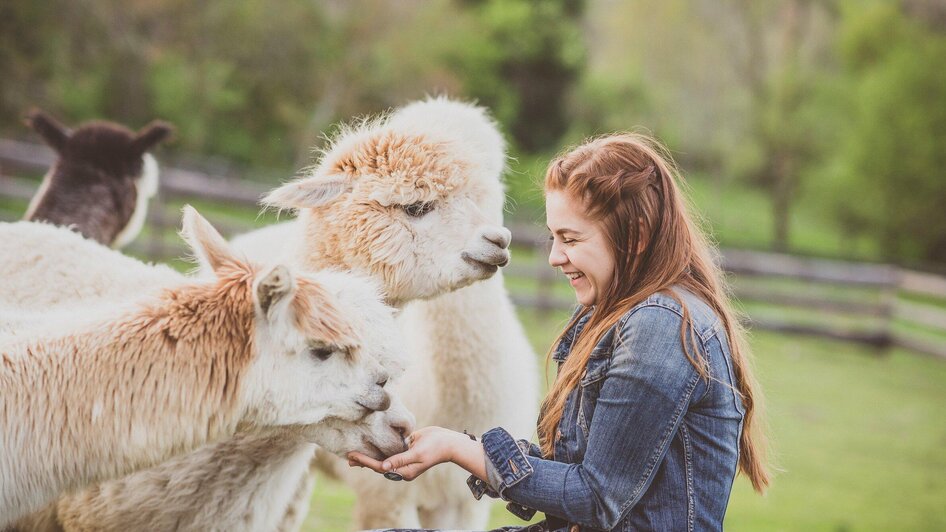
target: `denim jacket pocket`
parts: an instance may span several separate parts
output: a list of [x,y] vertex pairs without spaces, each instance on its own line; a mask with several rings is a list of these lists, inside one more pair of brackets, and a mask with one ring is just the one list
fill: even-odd
[[578,424],[581,429],[584,438],[587,439],[590,427],[602,382],[610,366],[610,357],[606,358],[590,358],[589,360],[586,371],[579,384],[579,402],[577,416],[578,420]]

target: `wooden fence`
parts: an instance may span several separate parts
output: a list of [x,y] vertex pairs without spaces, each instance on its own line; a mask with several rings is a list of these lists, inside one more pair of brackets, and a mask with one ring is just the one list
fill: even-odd
[[[753,328],[826,337],[876,346],[880,353],[886,347],[897,346],[946,359],[946,278],[883,264],[870,264],[732,249],[723,249],[722,264],[732,275],[734,294],[743,305]],[[258,183],[175,168],[162,168],[160,192],[150,206],[146,235],[133,244],[129,251],[153,260],[166,260],[180,256],[183,249],[181,242],[166,236],[179,225],[179,206],[182,201],[212,202],[255,212],[258,199],[268,188]],[[573,307],[574,300],[563,277],[545,263],[548,241],[544,232],[535,225],[511,223],[516,259],[505,271],[515,303],[544,314]],[[44,146],[0,139],[0,197],[28,200],[38,186],[38,181],[16,176],[41,174],[53,163],[54,155]],[[238,217],[223,221],[213,216],[213,222],[226,234],[230,235],[253,228],[252,224]],[[0,213],[4,219],[14,219],[21,214],[8,211]]]

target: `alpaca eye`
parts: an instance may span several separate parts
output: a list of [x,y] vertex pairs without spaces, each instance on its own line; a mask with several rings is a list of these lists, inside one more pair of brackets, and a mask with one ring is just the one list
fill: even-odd
[[311,356],[321,361],[325,361],[333,355],[334,351],[331,347],[318,347],[316,348],[310,348],[309,352]]
[[402,207],[405,213],[412,217],[417,218],[421,217],[433,210],[434,206],[433,202],[419,202],[408,205]]

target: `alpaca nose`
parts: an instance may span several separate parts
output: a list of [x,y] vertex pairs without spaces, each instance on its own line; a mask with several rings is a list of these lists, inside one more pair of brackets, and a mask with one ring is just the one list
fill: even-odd
[[375,412],[385,411],[389,409],[391,404],[391,400],[389,394],[385,392],[383,392],[376,397],[369,400],[358,401],[357,403],[366,410],[365,415]]
[[506,249],[510,245],[511,239],[511,233],[506,227],[498,227],[494,228],[490,228],[484,231],[482,235],[484,239],[497,246],[502,249]]
[[385,411],[390,408],[391,400],[390,395],[386,392],[382,392],[381,398],[377,405],[373,405],[373,409],[376,411]]

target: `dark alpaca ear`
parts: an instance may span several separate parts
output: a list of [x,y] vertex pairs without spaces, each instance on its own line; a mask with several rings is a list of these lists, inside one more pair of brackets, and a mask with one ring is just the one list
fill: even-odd
[[43,137],[44,141],[52,148],[58,152],[62,151],[69,137],[70,133],[69,129],[52,117],[40,109],[32,109],[25,118],[24,123]]
[[141,129],[133,142],[135,149],[143,153],[149,150],[159,143],[165,141],[170,137],[174,130],[172,124],[157,120],[150,123]]

